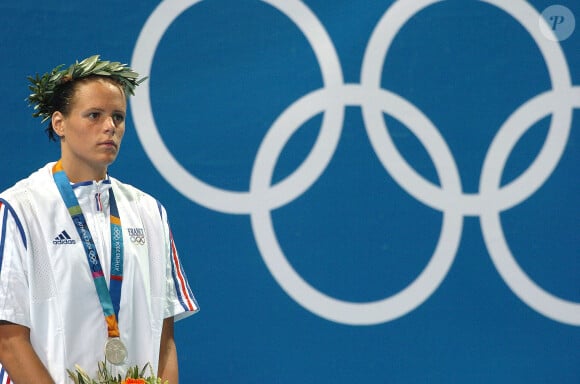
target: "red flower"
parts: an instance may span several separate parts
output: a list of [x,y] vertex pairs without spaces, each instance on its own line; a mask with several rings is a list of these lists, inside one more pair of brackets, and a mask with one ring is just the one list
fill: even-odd
[[121,383],[122,384],[147,384],[145,380],[141,378],[136,379],[132,378],[128,378]]

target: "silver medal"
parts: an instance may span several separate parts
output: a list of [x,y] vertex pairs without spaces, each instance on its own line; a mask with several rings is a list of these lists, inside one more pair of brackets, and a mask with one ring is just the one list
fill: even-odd
[[105,345],[105,357],[107,361],[114,365],[120,365],[124,363],[127,357],[127,350],[120,338],[109,338]]

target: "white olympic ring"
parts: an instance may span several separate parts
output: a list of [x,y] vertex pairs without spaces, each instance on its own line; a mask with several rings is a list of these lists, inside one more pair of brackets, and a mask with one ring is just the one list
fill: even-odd
[[[320,65],[324,85],[293,103],[277,118],[260,145],[252,170],[249,192],[226,191],[207,184],[193,176],[175,159],[165,145],[157,129],[152,112],[148,84],[144,85],[131,100],[133,115],[138,135],[148,156],[165,179],[184,196],[210,209],[230,214],[249,214],[258,247],[269,270],[285,292],[306,309],[328,320],[351,325],[370,325],[391,321],[414,310],[432,295],[444,279],[456,255],[465,216],[479,216],[485,241],[492,260],[502,279],[523,302],[544,316],[569,325],[580,325],[580,304],[554,296],[532,281],[519,266],[510,251],[502,231],[500,213],[524,201],[537,191],[557,166],[569,136],[573,108],[580,108],[580,87],[572,85],[567,63],[559,43],[543,38],[537,26],[538,12],[525,1],[481,0],[507,12],[528,31],[545,59],[553,89],[535,97],[518,108],[499,129],[484,159],[478,194],[463,194],[460,176],[453,156],[440,132],[420,110],[399,96],[380,88],[383,67],[390,45],[399,31],[414,14],[440,0],[400,0],[393,3],[373,30],[363,59],[360,84],[345,84],[337,52],[323,25],[305,4],[297,0],[263,0],[289,17],[309,41]],[[335,152],[340,135],[346,106],[360,106],[371,143],[383,167],[404,190],[419,201],[443,213],[441,234],[433,256],[425,268],[411,284],[393,296],[372,302],[358,303],[335,299],[315,289],[296,272],[286,258],[278,242],[270,214],[271,210],[287,204],[309,189],[327,167]],[[132,66],[143,73],[150,73],[155,51],[166,30],[180,14],[201,0],[165,0],[155,9],[143,27],[133,53]],[[389,113],[408,127],[424,146],[434,163],[441,186],[434,185],[419,174],[406,162],[392,141],[382,117],[383,112]],[[309,155],[293,173],[273,186],[272,177],[278,157],[294,132],[310,118],[323,111],[324,117],[320,133]],[[540,152],[528,169],[507,185],[501,187],[500,182],[505,163],[515,144],[534,123],[551,113],[553,117],[546,140]]]

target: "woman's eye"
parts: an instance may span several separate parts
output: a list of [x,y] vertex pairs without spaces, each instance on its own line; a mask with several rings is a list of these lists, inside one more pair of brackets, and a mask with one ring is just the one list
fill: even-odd
[[88,114],[88,117],[93,120],[95,120],[99,118],[100,114],[97,112],[92,112]]
[[112,116],[114,117],[113,118],[115,122],[120,123],[124,121],[124,116],[120,114],[116,114]]

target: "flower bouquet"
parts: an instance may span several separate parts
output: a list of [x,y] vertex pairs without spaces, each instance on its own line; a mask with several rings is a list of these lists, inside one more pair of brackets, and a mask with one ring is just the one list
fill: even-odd
[[[98,363],[98,371],[96,380],[92,378],[81,368],[77,364],[75,372],[67,370],[69,376],[75,384],[168,384],[167,380],[163,383],[161,378],[157,377],[154,373],[150,364],[146,364],[141,370],[136,366],[129,368],[124,379],[119,375],[113,376],[109,369],[107,369],[106,361]],[[149,367],[149,376],[146,376],[146,371]]]

